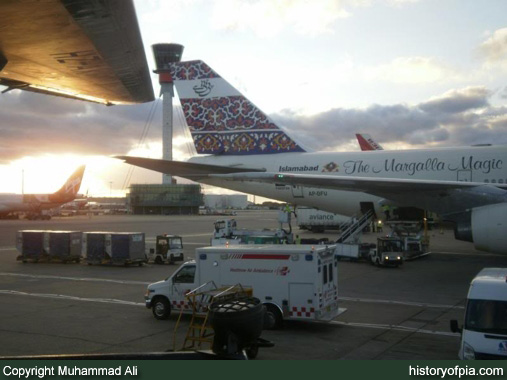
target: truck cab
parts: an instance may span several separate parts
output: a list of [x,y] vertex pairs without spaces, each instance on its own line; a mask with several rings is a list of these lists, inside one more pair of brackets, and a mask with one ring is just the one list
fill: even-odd
[[157,235],[156,240],[155,248],[150,248],[148,259],[153,261],[157,264],[161,264],[166,263],[172,264],[178,261],[184,261],[183,247],[182,236],[163,234],[165,235]]
[[463,360],[486,359],[494,359],[507,360],[507,268],[485,268],[472,280],[468,294],[463,328],[459,328],[457,320],[451,320],[451,331],[461,333],[461,339],[459,353],[459,358]]
[[376,265],[387,266],[398,266],[403,264],[403,243],[402,239],[394,237],[381,237],[377,239],[377,247],[370,250],[369,254],[369,258],[372,264]]
[[237,223],[235,219],[225,219],[221,220],[217,220],[214,224],[214,228],[215,228],[213,237],[216,239],[225,238],[231,238],[234,234],[234,232],[237,228]]

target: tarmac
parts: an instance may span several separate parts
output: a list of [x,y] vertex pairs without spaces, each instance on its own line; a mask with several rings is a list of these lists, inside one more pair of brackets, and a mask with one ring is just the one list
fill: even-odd
[[[143,352],[165,351],[182,345],[189,318],[184,318],[182,327],[175,335],[176,313],[165,321],[156,320],[143,304],[147,284],[169,277],[179,265],[108,266],[64,263],[23,263],[16,260],[16,232],[22,229],[145,232],[147,244],[153,243],[157,234],[166,233],[184,236],[185,258],[193,258],[195,248],[209,245],[214,221],[224,216],[154,216],[104,215],[91,217],[81,216],[53,219],[49,221],[0,220],[0,356]],[[457,359],[460,335],[449,332],[449,320],[456,319],[462,324],[466,297],[470,281],[483,267],[507,267],[507,256],[484,253],[475,250],[472,243],[454,241],[452,230],[430,230],[432,254],[406,263],[398,268],[375,267],[366,262],[339,261],[339,288],[340,306],[348,310],[329,323],[285,321],[283,329],[263,332],[262,337],[275,343],[274,347],[260,349],[258,359]],[[277,228],[277,211],[242,211],[235,218],[240,228]],[[320,235],[294,229],[302,237],[321,237],[336,238],[338,233],[331,231]],[[372,242],[381,234],[365,233],[363,241]]]

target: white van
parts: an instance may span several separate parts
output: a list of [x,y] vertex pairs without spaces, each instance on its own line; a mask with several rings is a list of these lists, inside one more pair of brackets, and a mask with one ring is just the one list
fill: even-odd
[[472,280],[468,294],[463,328],[459,328],[456,320],[451,320],[451,331],[462,333],[459,355],[459,359],[507,359],[507,268],[485,268]]
[[287,245],[233,245],[200,248],[196,250],[195,261],[186,262],[170,278],[149,285],[146,294],[146,307],[152,309],[155,319],[168,319],[172,309],[178,313],[182,310],[190,314],[191,308],[184,294],[212,280],[218,287],[240,284],[246,288],[252,288],[254,297],[259,298],[266,307],[266,328],[277,328],[284,319],[313,320],[329,321],[339,314],[338,303],[338,283],[337,260],[334,256],[335,246]]

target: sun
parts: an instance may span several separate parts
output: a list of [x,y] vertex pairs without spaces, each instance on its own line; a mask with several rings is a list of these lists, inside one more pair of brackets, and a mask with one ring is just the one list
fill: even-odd
[[[124,196],[123,190],[118,194],[117,188],[120,180],[123,164],[118,160],[104,156],[84,156],[68,154],[64,155],[55,155],[48,154],[40,156],[29,156],[13,161],[7,165],[0,165],[0,175],[3,179],[0,183],[0,193],[7,193],[43,194],[56,192],[80,165],[87,165],[79,193],[84,194],[103,196]],[[115,191],[113,192],[112,186],[113,182],[117,182]]]

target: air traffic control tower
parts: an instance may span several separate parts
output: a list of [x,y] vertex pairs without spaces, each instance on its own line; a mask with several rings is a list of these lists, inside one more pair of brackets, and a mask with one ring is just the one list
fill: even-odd
[[[130,211],[134,214],[155,214],[159,215],[174,214],[197,214],[200,206],[204,204],[200,185],[192,184],[177,184],[169,174],[163,174],[162,184],[150,184],[146,185],[136,184],[130,186],[130,191],[127,198]],[[162,43],[152,45],[156,66],[154,72],[158,74],[161,88],[162,104],[162,147],[164,160],[172,160],[173,124],[173,107],[174,87],[169,68],[169,63],[180,62],[184,48],[181,44]]]
[[[183,45],[171,43],[160,43],[152,45],[156,68],[155,73],[159,74],[159,83],[161,87],[160,94],[163,98],[162,117],[163,126],[162,127],[162,138],[163,160],[172,160],[173,119],[173,108],[174,86],[169,69],[169,64],[176,62],[180,62],[184,49]],[[162,184],[172,184],[172,177],[168,174],[163,174]]]

